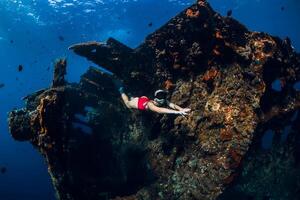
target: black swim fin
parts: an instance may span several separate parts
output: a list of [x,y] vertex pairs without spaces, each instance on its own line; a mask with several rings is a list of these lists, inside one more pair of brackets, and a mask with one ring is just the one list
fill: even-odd
[[112,80],[113,83],[115,87],[120,93],[120,94],[124,93],[124,86],[122,82],[120,82],[122,81],[114,77]]

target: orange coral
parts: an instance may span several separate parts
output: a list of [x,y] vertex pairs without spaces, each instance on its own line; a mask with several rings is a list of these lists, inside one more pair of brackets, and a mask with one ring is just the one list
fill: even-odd
[[232,139],[233,135],[231,131],[227,129],[221,129],[220,134],[221,140],[223,141],[227,141]]
[[218,31],[215,33],[215,37],[218,39],[223,39],[223,36],[222,36],[220,31]]
[[37,108],[38,114],[37,118],[39,121],[40,129],[40,133],[43,134],[47,134],[48,130],[45,124],[44,120],[46,109],[46,107],[49,102],[49,96],[47,96],[45,97],[40,99],[40,103]]
[[213,50],[213,54],[218,56],[219,55],[221,54],[219,50],[219,46],[215,46],[215,48]]
[[201,6],[205,7],[206,6],[206,2],[203,0],[198,0],[198,5]]
[[265,62],[266,58],[265,54],[262,52],[256,52],[255,51],[254,56],[257,62]]
[[170,81],[169,79],[165,81],[164,84],[164,88],[167,90],[171,89],[171,88],[175,87],[175,84],[172,83],[171,80]]
[[238,151],[232,148],[229,150],[229,153],[231,157],[233,159],[233,163],[229,166],[232,168],[235,168],[239,166],[242,158]]
[[224,107],[224,114],[225,124],[231,124],[233,123],[233,119],[238,116],[240,112],[239,113],[239,109],[236,109],[238,108],[231,106],[227,106],[229,107]]
[[267,85],[263,82],[262,81],[259,85],[258,83],[257,90],[260,91],[265,92],[266,86]]
[[200,12],[197,10],[198,11],[194,11],[191,9],[187,9],[186,14],[188,17],[195,18],[200,16]]
[[40,103],[37,107],[36,112],[37,110],[37,113],[34,118],[33,118],[31,123],[33,124],[38,123],[38,124],[40,128],[40,134],[43,135],[47,135],[49,131],[45,120],[46,117],[47,107],[51,105],[52,104],[56,104],[57,102],[57,95],[54,95],[50,96],[48,95],[40,99]]
[[242,110],[241,108],[240,117],[241,118],[247,118],[245,117],[249,116],[249,109],[245,108],[243,108]]
[[204,75],[202,79],[202,80],[207,81],[208,81],[215,78],[218,74],[218,72],[215,68],[211,68],[213,69],[208,70]]

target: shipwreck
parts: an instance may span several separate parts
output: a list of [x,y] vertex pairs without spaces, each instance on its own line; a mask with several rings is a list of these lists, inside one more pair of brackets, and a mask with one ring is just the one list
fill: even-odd
[[[300,117],[297,112],[300,105],[300,95],[295,85],[300,79],[300,57],[292,47],[289,38],[284,40],[261,32],[251,32],[247,28],[231,17],[224,17],[214,11],[206,1],[199,0],[194,4],[180,13],[163,26],[148,36],[138,48],[132,49],[112,38],[104,42],[89,42],[72,45],[69,49],[114,73],[126,86],[126,91],[134,96],[145,95],[151,97],[156,89],[164,88],[169,91],[169,98],[178,105],[191,108],[191,114],[186,117],[175,115],[161,115],[154,113],[128,110],[121,101],[118,91],[114,87],[112,79],[96,67],[91,67],[83,74],[79,83],[69,83],[65,81],[67,62],[62,58],[55,65],[53,82],[49,88],[43,89],[25,97],[26,106],[22,109],[12,111],[9,115],[9,126],[12,137],[17,140],[30,142],[45,158],[59,200],[99,200],[103,199],[126,200],[181,199],[185,200],[244,199],[300,199],[300,147],[299,143]],[[266,131],[273,131],[274,136],[271,148],[265,151],[260,144]],[[274,88],[274,82],[279,83],[279,88]]]

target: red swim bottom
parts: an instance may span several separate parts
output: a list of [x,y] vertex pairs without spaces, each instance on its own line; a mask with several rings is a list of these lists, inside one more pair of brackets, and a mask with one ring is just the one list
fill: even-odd
[[141,110],[145,110],[146,108],[147,103],[150,101],[146,96],[141,96],[143,97],[139,97],[138,100],[138,109]]

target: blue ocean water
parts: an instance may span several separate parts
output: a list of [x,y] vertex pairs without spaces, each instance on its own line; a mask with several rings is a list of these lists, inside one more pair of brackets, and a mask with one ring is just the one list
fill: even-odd
[[[40,199],[51,200],[55,199],[54,193],[44,160],[38,152],[29,144],[14,141],[8,133],[7,120],[7,112],[15,108],[23,107],[22,97],[39,89],[47,87],[51,84],[53,63],[56,58],[64,57],[68,59],[68,72],[67,79],[72,82],[78,81],[80,76],[89,66],[93,64],[67,50],[68,46],[75,43],[94,40],[101,41],[105,40],[109,37],[114,37],[130,47],[136,47],[144,40],[145,36],[158,28],[179,12],[194,2],[194,0],[0,0],[0,84],[4,84],[0,91],[0,167],[6,167],[7,171],[0,175],[0,200],[36,200]],[[234,11],[232,16],[247,26],[250,30],[266,32],[284,38],[289,35],[296,50],[300,51],[300,0],[210,0],[212,7],[223,15],[229,10]],[[19,72],[18,65],[23,65],[23,70]]]

